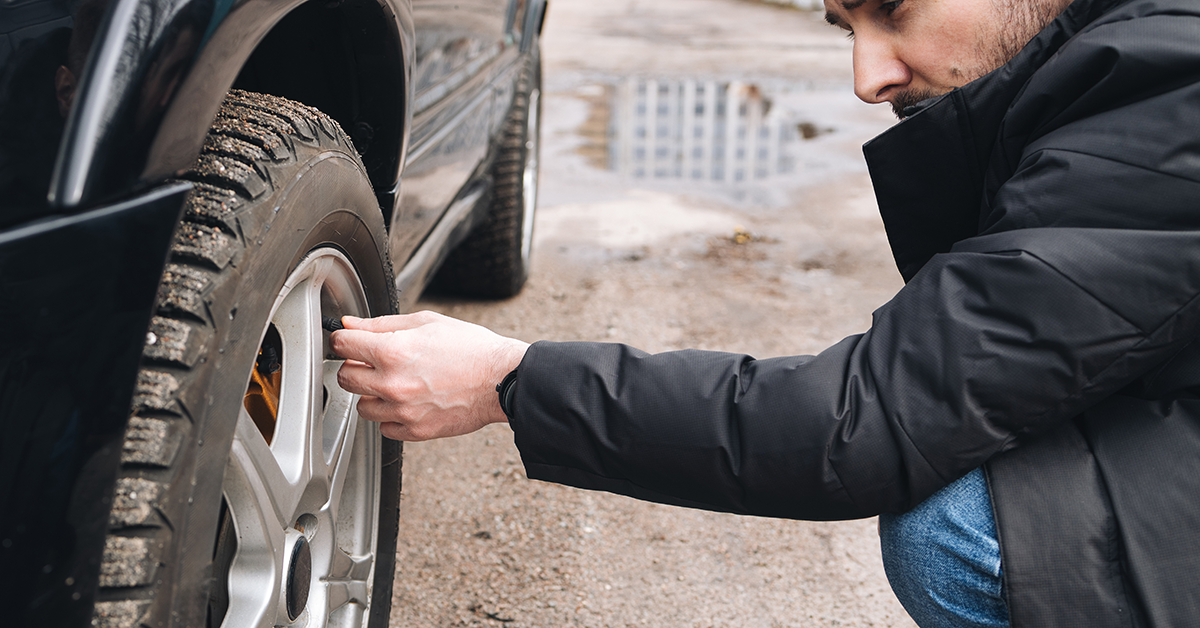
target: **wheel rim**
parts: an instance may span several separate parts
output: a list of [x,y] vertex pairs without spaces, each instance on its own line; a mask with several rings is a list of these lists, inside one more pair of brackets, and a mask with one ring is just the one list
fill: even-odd
[[274,426],[266,427],[242,406],[222,487],[237,546],[227,571],[229,599],[222,626],[291,626],[345,628],[364,626],[369,614],[378,529],[381,437],[376,424],[357,420],[356,397],[337,387],[336,372],[342,361],[331,358],[321,316],[369,315],[364,291],[350,261],[335,249],[318,249],[303,260],[285,283],[276,300],[264,339],[277,332],[282,351],[278,412]]
[[522,186],[523,200],[521,254],[522,261],[527,263],[530,257],[532,245],[532,238],[537,199],[539,158],[540,148],[540,89],[535,87],[530,91],[527,119],[526,144],[526,155]]

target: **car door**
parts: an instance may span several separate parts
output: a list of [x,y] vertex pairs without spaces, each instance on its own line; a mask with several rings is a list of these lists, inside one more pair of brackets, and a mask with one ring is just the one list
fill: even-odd
[[394,216],[391,237],[392,256],[397,268],[401,268],[459,194],[486,155],[494,117],[495,95],[491,85],[508,43],[505,38],[510,0],[414,0],[412,4],[416,36],[413,117],[408,156],[401,180],[401,201]]

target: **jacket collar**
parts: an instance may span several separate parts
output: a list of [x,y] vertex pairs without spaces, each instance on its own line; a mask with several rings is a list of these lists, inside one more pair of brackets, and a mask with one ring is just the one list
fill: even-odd
[[879,207],[896,263],[907,283],[933,255],[948,251],[955,242],[978,234],[985,170],[1001,147],[995,141],[1005,115],[1031,76],[1069,39],[1105,12],[1128,0],[1076,0],[1006,65],[958,89],[918,104],[907,118],[863,146]]

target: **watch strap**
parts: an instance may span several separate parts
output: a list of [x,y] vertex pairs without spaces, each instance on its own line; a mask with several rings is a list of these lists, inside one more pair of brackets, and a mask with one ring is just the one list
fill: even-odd
[[504,378],[496,387],[499,399],[500,406],[505,415],[511,420],[513,418],[512,405],[513,396],[515,391],[515,385],[517,377],[517,368],[507,374]]

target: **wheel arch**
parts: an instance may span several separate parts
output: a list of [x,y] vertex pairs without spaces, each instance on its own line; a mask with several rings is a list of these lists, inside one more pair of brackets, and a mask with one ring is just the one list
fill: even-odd
[[[414,49],[413,24],[410,0],[255,0],[209,3],[202,0],[182,0],[163,12],[158,0],[113,0],[92,51],[77,105],[71,116],[52,187],[51,202],[60,207],[86,206],[170,179],[190,167],[227,92],[234,85],[297,100],[326,111],[340,123],[349,136],[366,147],[364,157],[374,187],[382,195],[394,189],[406,149],[406,129],[410,126],[411,76]],[[169,65],[177,70],[165,82],[155,71]],[[146,101],[166,103],[154,111]],[[316,41],[316,51],[298,49]],[[314,68],[302,64],[317,58]]]
[[336,120],[351,139],[360,153],[374,188],[385,191],[394,188],[401,161],[407,112],[406,75],[404,42],[412,40],[401,31],[394,7],[378,0],[313,0],[296,6],[273,26],[242,64],[232,87],[282,97],[315,107]]
[[283,97],[315,107],[338,121],[360,150],[374,189],[383,193],[394,189],[407,146],[407,130],[411,123],[411,87],[406,77],[411,76],[414,38],[410,3],[405,0],[310,0],[306,2],[267,0],[252,0],[236,7],[216,29],[166,116],[142,179],[151,180],[165,178],[192,165],[216,112],[231,87]]

